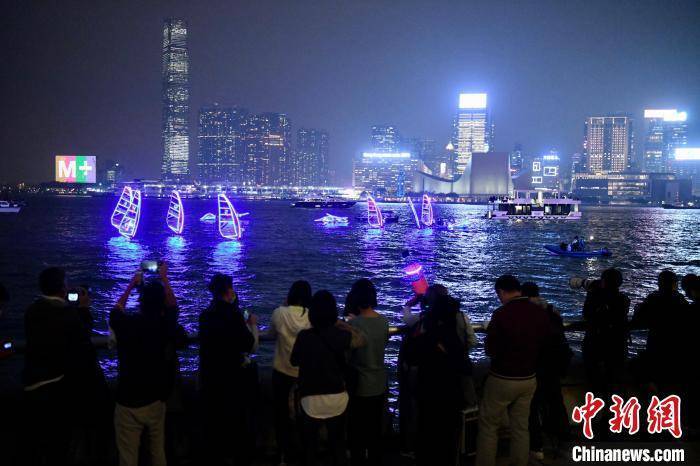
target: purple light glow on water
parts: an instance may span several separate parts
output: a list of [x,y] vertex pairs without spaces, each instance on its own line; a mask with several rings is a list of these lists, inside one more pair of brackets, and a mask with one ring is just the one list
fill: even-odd
[[[350,209],[328,210],[333,215],[348,216],[351,220],[345,228],[328,228],[313,221],[320,216],[318,210],[292,209],[287,202],[233,200],[241,211],[249,211],[256,221],[246,224],[244,241],[222,240],[216,223],[194,221],[215,208],[216,199],[186,199],[188,227],[177,237],[163,226],[163,214],[168,209],[169,199],[144,198],[138,235],[130,240],[120,236],[109,220],[117,198],[32,198],[20,214],[0,216],[0,243],[6,245],[0,259],[0,279],[12,294],[8,317],[2,321],[2,334],[22,338],[23,310],[37,294],[36,276],[47,265],[66,265],[72,285],[90,284],[98,331],[105,333],[107,314],[143,259],[168,261],[171,279],[180,307],[180,320],[191,333],[197,330],[197,317],[210,300],[205,284],[215,271],[231,274],[244,308],[260,316],[261,323],[267,326],[272,310],[282,303],[293,280],[307,279],[315,289],[328,288],[341,303],[354,280],[365,277],[372,278],[379,292],[380,310],[393,324],[400,323],[401,307],[413,293],[403,268],[414,262],[423,265],[429,283],[445,284],[475,321],[487,319],[498,303],[492,287],[496,276],[508,272],[540,284],[542,295],[554,303],[566,317],[579,317],[585,293],[568,288],[569,277],[597,277],[605,267],[618,266],[625,275],[624,289],[633,297],[633,304],[655,287],[657,273],[666,266],[679,273],[700,273],[700,212],[642,208],[584,207],[581,222],[498,222],[482,219],[486,206],[439,205],[440,213],[466,226],[459,230],[416,229],[408,204],[391,206],[401,220],[382,229],[367,228],[366,222],[352,220],[366,215],[366,206],[360,203]],[[542,245],[570,240],[576,235],[592,236],[615,251],[615,257],[573,260],[549,255]],[[183,352],[183,367],[186,372],[196,370],[196,347]],[[261,360],[270,361],[273,345],[262,344]],[[395,339],[388,351],[388,364],[395,364],[397,345]],[[105,353],[104,364],[111,370],[115,354]],[[405,249],[411,254],[405,260],[401,255]]]

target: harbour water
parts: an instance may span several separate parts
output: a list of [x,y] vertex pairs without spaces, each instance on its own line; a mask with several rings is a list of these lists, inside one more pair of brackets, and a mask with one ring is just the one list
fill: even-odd
[[[348,226],[326,226],[313,220],[322,216],[322,211],[291,208],[288,202],[232,200],[238,211],[251,213],[244,218],[244,233],[241,242],[220,239],[216,224],[198,221],[203,214],[216,211],[216,200],[184,200],[185,226],[182,236],[173,235],[165,226],[167,199],[144,199],[140,228],[134,240],[123,239],[108,221],[117,198],[33,198],[19,215],[0,215],[0,278],[12,295],[9,315],[0,322],[0,336],[22,337],[22,309],[37,295],[37,273],[47,265],[63,265],[68,271],[71,285],[89,285],[99,332],[106,333],[108,312],[143,259],[165,260],[169,264],[171,280],[180,304],[180,321],[190,331],[196,331],[198,313],[208,304],[207,279],[216,271],[232,274],[244,308],[260,316],[261,325],[266,326],[273,309],[284,301],[289,284],[298,279],[307,279],[315,289],[329,289],[341,304],[354,279],[371,277],[379,290],[379,310],[399,324],[401,305],[411,296],[411,288],[401,269],[410,261],[423,264],[429,282],[445,284],[474,321],[488,319],[497,302],[493,289],[494,278],[508,272],[539,284],[543,295],[557,306],[566,318],[579,318],[585,292],[568,288],[569,277],[597,277],[604,268],[618,266],[625,275],[624,288],[636,303],[655,287],[655,275],[665,267],[680,273],[700,273],[700,216],[697,212],[630,207],[583,207],[583,219],[576,222],[528,222],[484,220],[485,206],[435,205],[436,216],[466,223],[466,229],[454,231],[417,230],[406,205],[385,206],[399,213],[402,220],[381,230],[371,230],[362,218],[366,204],[359,203],[350,209],[329,212],[351,218]],[[613,258],[574,259],[549,255],[542,246],[568,240],[578,234],[611,248]],[[182,369],[187,372],[196,371],[196,349],[183,352]],[[106,353],[102,362],[110,375],[115,368],[114,354]],[[389,364],[394,364],[398,345],[392,343],[387,358]],[[259,357],[267,361],[271,356],[271,345],[263,346]]]

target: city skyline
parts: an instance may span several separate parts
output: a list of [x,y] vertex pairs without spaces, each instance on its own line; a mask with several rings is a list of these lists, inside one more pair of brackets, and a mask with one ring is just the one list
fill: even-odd
[[[3,124],[5,151],[0,172],[1,181],[43,181],[51,178],[50,165],[42,163],[58,153],[85,153],[122,162],[132,176],[156,178],[160,175],[162,144],[158,127],[161,123],[159,39],[164,16],[182,17],[188,21],[189,58],[191,62],[189,144],[190,171],[196,170],[196,109],[213,102],[288,114],[298,127],[324,128],[333,139],[328,169],[338,172],[340,184],[349,185],[352,159],[364,150],[367,128],[379,122],[391,122],[407,135],[435,140],[439,149],[448,141],[459,92],[484,92],[489,94],[489,105],[497,130],[495,151],[509,151],[517,141],[525,154],[541,154],[556,146],[567,164],[571,153],[581,152],[581,128],[587,116],[627,112],[641,123],[644,108],[678,108],[688,112],[688,145],[699,145],[700,94],[696,77],[700,71],[692,44],[698,43],[699,33],[692,26],[700,16],[695,2],[652,2],[640,9],[591,1],[585,9],[552,4],[535,15],[524,5],[505,9],[487,5],[474,5],[480,23],[456,25],[464,6],[454,2],[433,8],[408,2],[401,10],[379,1],[376,16],[364,5],[345,6],[336,18],[331,7],[300,3],[294,6],[274,3],[269,5],[245,5],[235,10],[222,3],[206,12],[191,6],[155,7],[139,13],[111,6],[87,4],[71,9],[50,6],[32,9],[9,7],[11,49],[7,63],[12,76],[23,76],[6,87],[8,107],[22,109]],[[247,18],[259,18],[263,27],[273,5],[285,13],[276,23],[275,33],[261,36]],[[585,45],[590,34],[617,41],[614,53]],[[467,41],[463,29],[470,24],[483,34],[494,30],[491,40],[478,44]],[[328,19],[311,32],[302,30],[303,18],[310,14]],[[46,52],[37,48],[45,34],[65,35],[65,41],[50,44]],[[645,36],[645,25],[650,21],[670,34]],[[636,157],[640,157],[644,135],[638,125]],[[563,28],[540,28],[564,17]],[[427,32],[439,23],[443,34],[437,38]],[[380,22],[381,15],[395,15],[397,22]],[[582,51],[577,60],[566,58],[575,51]],[[414,45],[410,50],[397,46],[406,41]],[[514,31],[508,39],[496,31]],[[35,128],[43,128],[39,137],[31,136]],[[42,22],[50,16],[58,19],[50,24]]]

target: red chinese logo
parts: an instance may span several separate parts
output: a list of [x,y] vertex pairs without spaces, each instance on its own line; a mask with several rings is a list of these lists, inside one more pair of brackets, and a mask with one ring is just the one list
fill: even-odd
[[[647,409],[647,430],[649,434],[656,434],[667,431],[677,438],[682,437],[681,418],[681,398],[676,395],[669,395],[661,401],[657,396],[653,396]],[[625,428],[630,436],[638,433],[640,428],[639,417],[641,407],[637,397],[632,397],[626,401],[618,395],[612,395],[612,404],[609,409],[613,415],[608,422],[610,431],[614,433],[621,433]],[[584,405],[573,408],[572,418],[574,422],[583,424],[583,434],[588,439],[594,439],[592,420],[605,405],[603,400],[595,397],[592,392],[586,392]]]
[[583,406],[578,407],[578,406],[573,409],[572,418],[576,423],[583,423],[583,433],[586,438],[593,439],[594,437],[592,425],[592,421],[599,411],[605,406],[605,402],[601,399],[595,397],[592,392],[587,392],[585,396],[586,401]]
[[679,396],[675,395],[671,395],[661,400],[656,396],[652,396],[650,404],[647,410],[648,430],[650,434],[666,431],[670,432],[675,438],[680,438],[682,434],[680,415],[681,400]]
[[635,396],[631,398],[626,402],[619,395],[612,395],[613,404],[609,407],[614,416],[609,421],[610,431],[614,433],[621,433],[623,428],[628,430],[629,435],[635,435],[639,430],[639,418],[640,404]]

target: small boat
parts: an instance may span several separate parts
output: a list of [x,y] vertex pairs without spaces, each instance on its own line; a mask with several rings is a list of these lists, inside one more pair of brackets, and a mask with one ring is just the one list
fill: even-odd
[[15,202],[5,201],[0,201],[0,213],[19,213],[21,209],[21,205]]
[[612,252],[605,247],[597,250],[579,251],[570,251],[561,248],[561,245],[545,245],[544,248],[551,253],[555,255],[563,256],[580,258],[595,257],[599,256],[604,257],[608,257],[612,256]]
[[691,202],[689,202],[685,204],[664,204],[661,206],[665,209],[680,210],[695,210],[700,209],[700,204],[696,204]]
[[315,218],[315,222],[320,222],[326,225],[347,225],[349,221],[348,222],[348,217],[344,217],[336,216],[329,214],[324,215],[326,216],[316,219]]
[[355,205],[357,201],[351,201],[339,199],[334,199],[328,198],[324,199],[318,198],[313,198],[309,199],[305,199],[300,201],[296,201],[291,204],[291,207],[302,208],[349,208]]
[[216,221],[216,214],[212,213],[207,213],[198,219],[202,222],[207,222],[212,223]]
[[391,223],[398,223],[399,221],[399,215],[393,211],[387,210],[386,210],[382,212],[382,213],[384,221],[384,224]]

